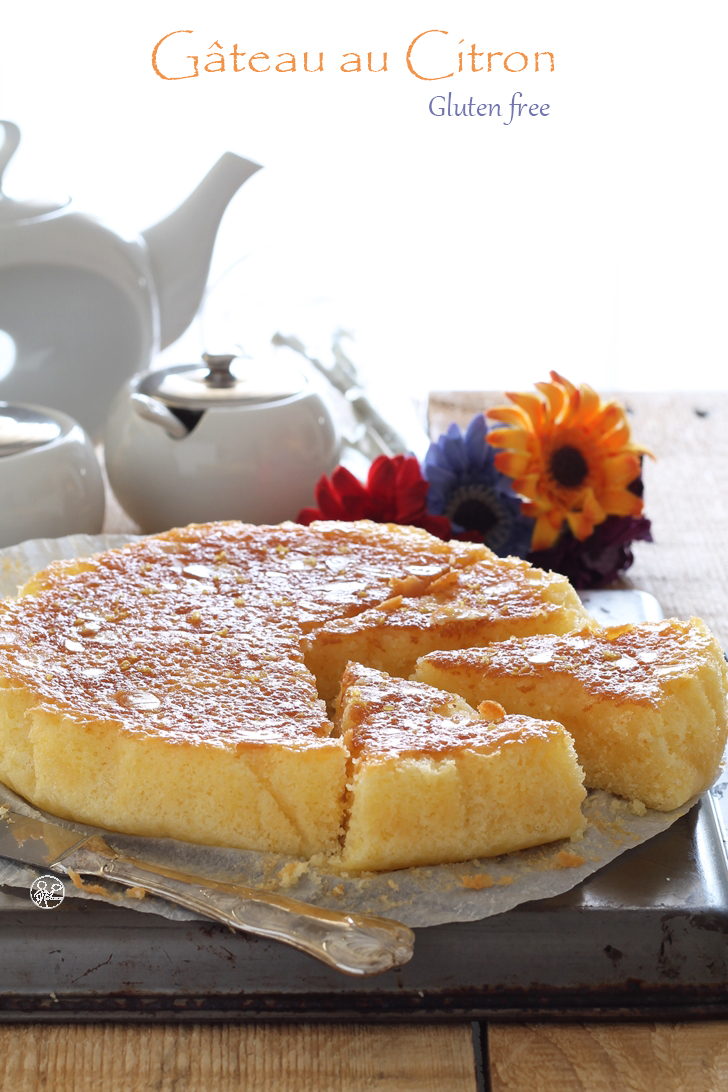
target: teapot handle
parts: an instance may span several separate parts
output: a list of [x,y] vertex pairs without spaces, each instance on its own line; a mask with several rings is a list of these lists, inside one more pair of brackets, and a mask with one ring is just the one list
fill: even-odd
[[20,129],[15,123],[8,120],[0,120],[0,125],[4,130],[4,140],[0,150],[0,194],[2,190],[2,179],[4,171],[18,147],[20,140]]

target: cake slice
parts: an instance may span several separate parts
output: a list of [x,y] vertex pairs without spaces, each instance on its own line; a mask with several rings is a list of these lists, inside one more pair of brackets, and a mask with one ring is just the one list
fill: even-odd
[[563,636],[544,636],[511,639],[487,648],[433,653],[418,661],[414,678],[458,694],[473,705],[487,699],[499,702],[510,713],[551,717],[563,724],[573,737],[587,787],[604,789],[659,810],[671,811],[711,785],[716,776],[727,739],[726,689],[728,681],[724,656],[716,639],[700,619],[685,622],[674,620],[608,628],[598,632],[584,631]]
[[513,636],[547,633],[560,634],[594,624],[565,576],[540,570],[517,558],[499,558],[494,555],[442,574],[417,595],[396,594],[377,606],[353,616],[326,622],[305,637],[302,644],[306,663],[316,676],[320,695],[329,703],[336,695],[346,663],[351,660],[406,678],[412,673],[417,659],[435,649],[462,649],[504,639]]
[[343,676],[336,723],[350,756],[348,775],[347,822],[340,867],[353,870],[383,870],[492,856],[580,834],[584,824],[581,807],[585,792],[571,739],[560,724],[519,716],[506,716],[497,703],[484,702],[477,713],[460,698],[424,684],[392,678],[381,671],[349,663]]

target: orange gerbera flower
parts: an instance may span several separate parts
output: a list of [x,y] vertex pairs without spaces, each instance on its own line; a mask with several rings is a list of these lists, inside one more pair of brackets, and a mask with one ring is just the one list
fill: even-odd
[[651,454],[647,448],[631,442],[629,426],[623,408],[615,402],[604,403],[595,391],[583,383],[579,389],[555,372],[550,372],[552,382],[534,384],[540,393],[507,393],[514,405],[497,407],[488,411],[488,416],[508,426],[491,429],[487,437],[489,443],[500,449],[495,459],[496,467],[513,480],[513,489],[524,497],[523,512],[536,520],[532,543],[533,552],[553,546],[566,520],[575,538],[584,541],[608,515],[639,517],[643,508],[642,499],[628,487],[641,476],[641,455]]

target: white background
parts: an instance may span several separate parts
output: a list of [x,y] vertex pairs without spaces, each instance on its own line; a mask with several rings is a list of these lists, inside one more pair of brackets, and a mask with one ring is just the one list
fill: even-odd
[[[182,200],[221,153],[229,149],[266,165],[235,197],[223,222],[213,263],[213,282],[240,258],[233,284],[240,297],[239,337],[253,344],[278,327],[312,336],[334,322],[356,327],[361,356],[373,374],[399,380],[414,394],[437,388],[514,388],[545,377],[551,368],[602,389],[717,388],[726,387],[725,5],[705,0],[660,0],[469,2],[267,3],[45,2],[4,5],[0,46],[0,114],[20,124],[24,141],[6,176],[7,193],[28,198],[72,194],[77,206],[129,231],[147,227]],[[205,56],[216,39],[229,51],[295,53],[297,73],[202,73],[198,79],[163,81],[153,73],[150,56],[156,40],[176,29],[191,29],[159,56],[182,73],[185,53]],[[448,30],[417,54],[426,72],[449,72],[459,49],[554,52],[556,72],[460,74],[435,82],[419,81],[406,70],[405,50],[417,33],[432,28]],[[432,117],[427,108],[432,96],[450,91],[454,101],[500,102],[504,118]],[[373,51],[375,67],[387,49],[388,73],[342,74],[342,53]],[[529,102],[550,103],[550,115],[502,125],[514,90]],[[303,51],[324,52],[324,73],[301,72]],[[169,353],[185,357],[199,329]]]

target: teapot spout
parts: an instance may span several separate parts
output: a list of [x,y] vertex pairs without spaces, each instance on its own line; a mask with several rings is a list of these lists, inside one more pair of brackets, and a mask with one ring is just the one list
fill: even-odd
[[227,151],[218,161],[189,197],[169,216],[141,233],[147,244],[160,311],[160,347],[164,348],[178,338],[193,320],[202,299],[207,280],[214,243],[221,218],[230,200],[245,181],[260,169],[260,165]]

